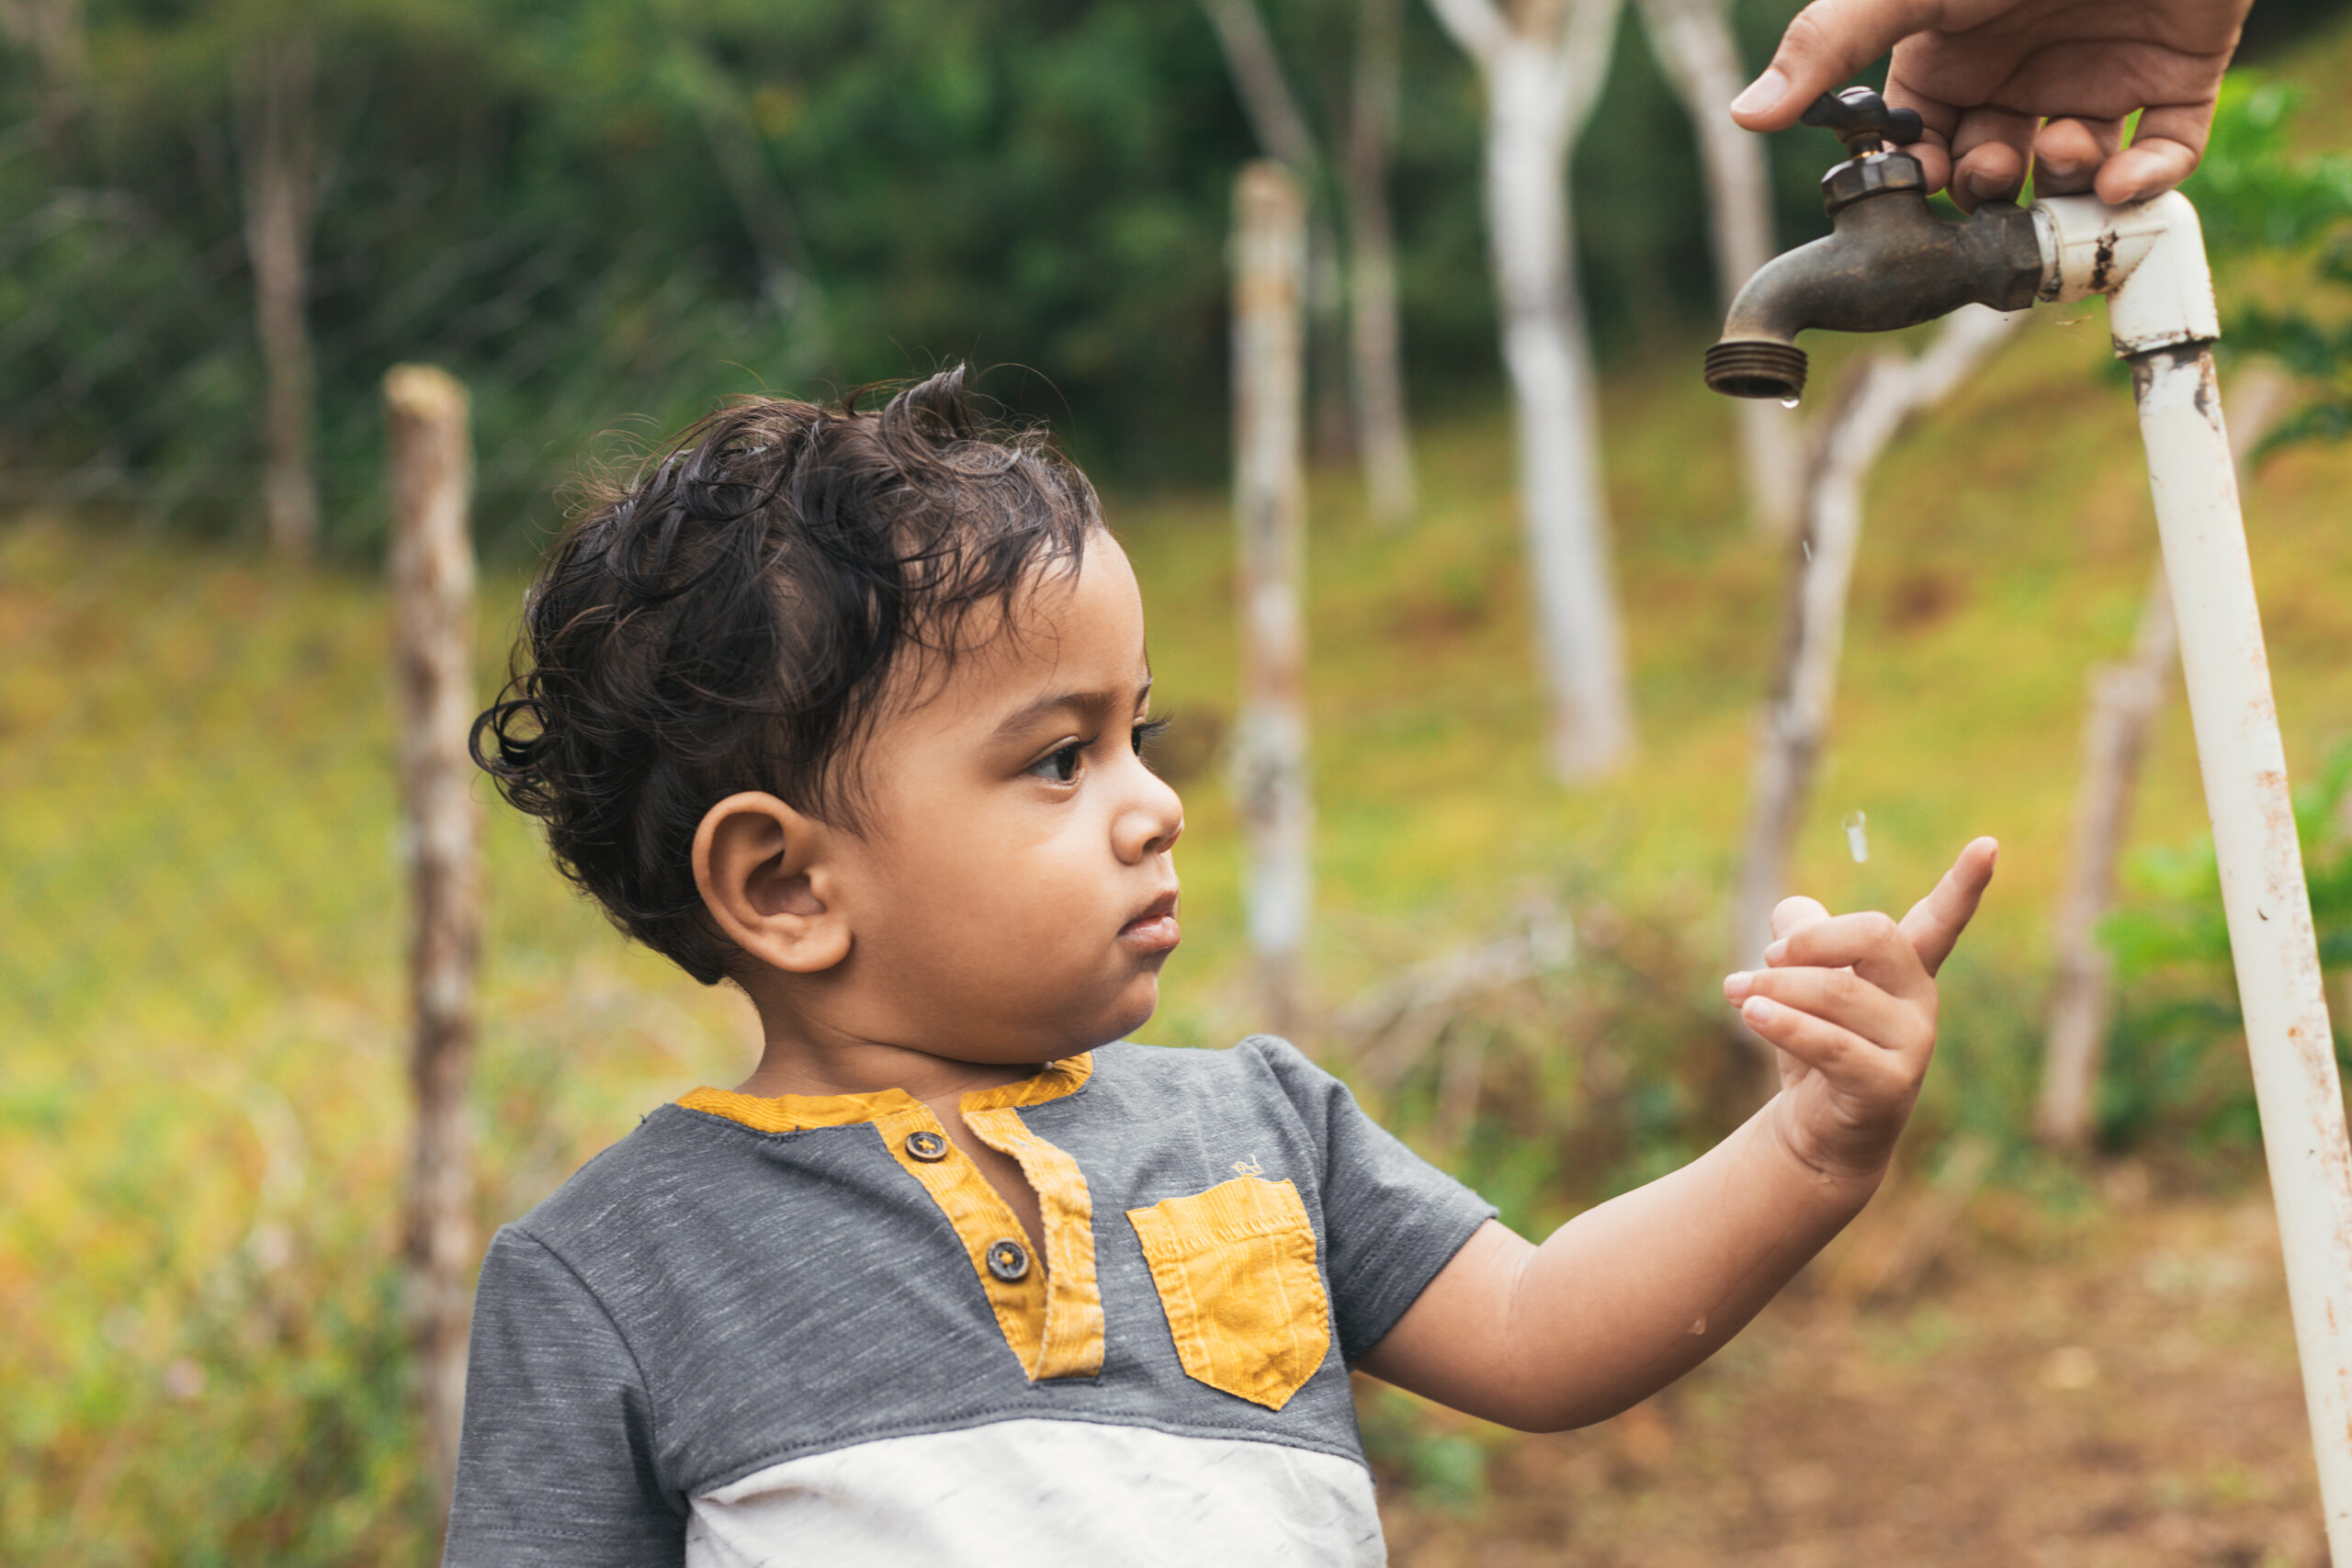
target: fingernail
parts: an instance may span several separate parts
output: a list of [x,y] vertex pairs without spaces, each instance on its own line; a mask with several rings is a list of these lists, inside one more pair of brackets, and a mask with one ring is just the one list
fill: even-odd
[[1787,953],[1787,942],[1784,939],[1773,942],[1764,950],[1764,958],[1769,964],[1776,964],[1785,958]]
[[1777,1010],[1776,1005],[1769,999],[1761,997],[1750,997],[1742,1008],[1744,1017],[1752,1024],[1761,1025],[1771,1021]]
[[2078,162],[2046,158],[2038,160],[2039,168],[2044,173],[2061,178],[2069,178],[2079,173],[2084,165]]
[[1769,68],[1734,99],[1730,107],[1736,113],[1760,113],[1768,111],[1781,101],[1788,87],[1787,78],[1775,68]]
[[2012,188],[2006,183],[1985,175],[1972,172],[1962,178],[1971,197],[1979,203],[2006,198],[2013,194]]
[[1747,995],[1752,983],[1752,974],[1744,971],[1733,973],[1725,977],[1724,988],[1727,998],[1736,1002]]

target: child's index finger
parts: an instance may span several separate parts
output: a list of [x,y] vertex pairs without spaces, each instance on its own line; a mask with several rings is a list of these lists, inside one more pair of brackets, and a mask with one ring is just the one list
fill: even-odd
[[1911,997],[1931,987],[1931,981],[1898,925],[1882,911],[1855,911],[1817,921],[1772,944],[1767,951],[1768,963],[1775,969],[1792,967],[1852,970],[1856,976],[1894,997]]
[[1805,896],[1792,896],[1780,900],[1770,915],[1770,932],[1774,940],[1785,939],[1796,931],[1830,918],[1828,909],[1817,900]]
[[1972,840],[1930,893],[1913,907],[1901,922],[1901,930],[1910,941],[1927,974],[1936,975],[1973,917],[1994,874],[1998,850],[1997,841],[1986,836]]

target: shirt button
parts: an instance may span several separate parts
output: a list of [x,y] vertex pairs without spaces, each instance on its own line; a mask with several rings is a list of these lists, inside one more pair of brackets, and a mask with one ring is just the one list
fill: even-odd
[[943,1160],[948,1153],[947,1140],[939,1133],[929,1131],[918,1131],[908,1134],[903,1145],[910,1157],[925,1163],[933,1163]]
[[990,1273],[1000,1280],[1010,1283],[1024,1279],[1030,1269],[1030,1258],[1026,1248],[1018,1242],[1010,1238],[1002,1238],[990,1244],[986,1254],[986,1262]]

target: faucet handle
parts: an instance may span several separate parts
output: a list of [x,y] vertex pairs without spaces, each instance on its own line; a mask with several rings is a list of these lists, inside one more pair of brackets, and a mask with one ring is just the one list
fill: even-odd
[[1858,156],[1915,142],[1924,136],[1924,121],[1916,109],[1889,107],[1879,93],[1865,86],[1854,86],[1835,95],[1824,93],[1800,117],[1804,124],[1829,129],[1847,147],[1850,154]]

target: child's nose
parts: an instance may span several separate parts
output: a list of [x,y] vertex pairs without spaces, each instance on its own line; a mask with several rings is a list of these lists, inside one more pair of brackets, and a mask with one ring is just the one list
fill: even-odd
[[1182,805],[1172,786],[1138,762],[1136,771],[1139,777],[1138,794],[1119,824],[1117,847],[1124,861],[1134,863],[1168,851],[1181,836],[1184,826]]

